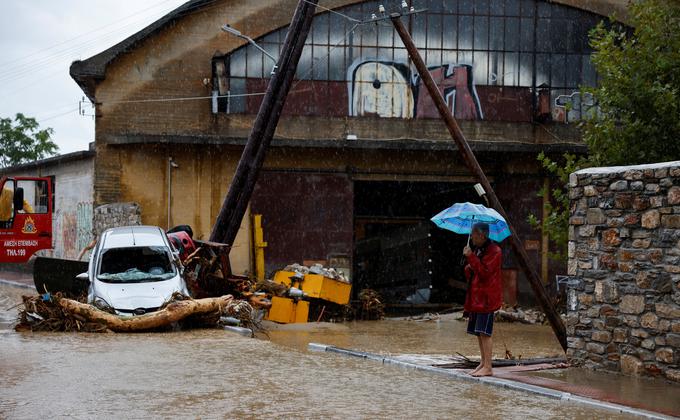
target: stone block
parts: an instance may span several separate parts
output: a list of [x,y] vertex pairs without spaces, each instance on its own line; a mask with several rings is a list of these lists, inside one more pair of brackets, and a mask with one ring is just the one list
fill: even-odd
[[676,186],[673,186],[675,187],[670,188],[667,196],[668,204],[673,206],[676,205],[680,205],[680,187]]
[[659,317],[664,318],[668,318],[673,320],[680,319],[680,307],[674,305],[663,303],[656,303],[655,306],[656,313]]
[[651,237],[652,236],[652,232],[648,230],[644,229],[634,229],[631,236],[634,239],[646,239]]
[[[661,319],[659,322],[657,329],[661,332],[671,331],[672,325],[671,321],[666,319]],[[680,333],[680,330],[676,331]]]
[[585,218],[581,216],[572,216],[569,221],[569,224],[575,226],[579,226],[585,224]]
[[[675,321],[677,322],[673,322],[670,326],[670,330],[675,333],[680,333],[680,321]],[[663,321],[664,320],[660,321],[663,322]]]
[[680,214],[676,214],[672,215],[663,215],[661,218],[661,225],[666,228],[671,229],[680,229]]
[[621,181],[617,181],[610,184],[609,189],[613,191],[623,191],[627,189],[628,189],[628,182],[623,180],[619,180]]
[[652,287],[657,293],[664,294],[671,293],[673,285],[671,278],[668,274],[664,274],[652,282]]
[[581,349],[585,348],[585,342],[583,338],[575,337],[568,337],[567,340],[567,344],[568,348],[573,349]]
[[626,325],[633,328],[638,328],[639,326],[639,320],[637,316],[631,315],[625,315],[621,317],[623,318],[622,319],[625,325]]
[[653,339],[651,338],[647,338],[642,341],[640,345],[645,349],[650,350],[654,350],[656,346],[656,345]]
[[664,265],[664,270],[669,273],[677,274],[680,273],[680,266],[676,265],[666,265],[665,267]]
[[634,191],[640,191],[644,189],[644,183],[641,181],[635,181],[630,183],[630,189]]
[[626,354],[621,356],[620,363],[622,373],[630,375],[637,375],[641,374],[644,370],[644,364],[636,356]]
[[594,197],[598,195],[599,194],[597,189],[593,186],[592,185],[588,185],[584,187],[583,192],[584,196],[589,197]]
[[660,179],[659,184],[662,188],[668,188],[673,186],[673,179],[671,178],[662,178],[664,179]]
[[663,178],[667,177],[669,172],[668,168],[660,168],[654,170],[654,178]]
[[649,337],[649,333],[647,331],[640,329],[632,329],[630,332],[631,337],[644,338],[642,339],[647,338]]
[[641,271],[637,273],[636,278],[636,284],[639,288],[644,289],[651,287],[651,283],[652,279],[650,277],[649,273],[648,273],[644,271]]
[[592,237],[595,233],[595,226],[587,225],[583,225],[585,226],[580,226],[578,230],[579,234],[579,236],[584,237]]
[[646,184],[645,187],[644,191],[647,193],[654,194],[658,193],[660,190],[660,185],[658,184]]
[[652,312],[647,312],[640,317],[640,325],[645,328],[653,329],[657,329],[658,327],[659,320],[657,316],[657,315]]
[[643,171],[636,169],[631,169],[626,171],[625,171],[623,175],[624,179],[629,180],[641,180],[643,177]]
[[586,351],[590,353],[600,354],[604,354],[606,349],[606,345],[602,344],[590,342],[586,344]]
[[598,208],[590,208],[587,212],[586,217],[587,223],[593,225],[597,225],[605,223],[607,219],[605,215],[603,210]]
[[593,302],[593,296],[590,294],[579,294],[578,299],[579,303],[584,306],[587,307],[591,306]]
[[626,273],[629,273],[633,271],[634,267],[634,266],[632,263],[622,262],[620,263],[619,264],[619,271]]
[[608,343],[610,342],[612,337],[610,332],[606,331],[594,331],[591,336],[591,340],[604,343]]
[[632,247],[635,248],[649,248],[651,244],[651,239],[634,239],[632,243]]
[[618,327],[622,322],[620,318],[615,316],[609,316],[605,318],[605,326],[608,328]]
[[615,343],[623,343],[627,341],[627,338],[628,334],[626,329],[624,328],[615,328],[613,331],[612,338]]
[[648,208],[650,204],[648,198],[644,197],[636,197],[633,201],[632,206],[634,210],[640,211],[644,210]]
[[602,240],[604,245],[612,247],[617,246],[621,244],[621,239],[619,235],[619,230],[615,228],[611,228],[613,229],[608,229],[602,232]]
[[680,349],[680,334],[669,333],[671,334],[666,334],[666,344],[669,346]]
[[614,207],[618,209],[628,209],[632,207],[633,203],[633,195],[629,193],[617,193],[614,198]]
[[656,358],[657,361],[669,364],[673,363],[674,353],[673,349],[669,348],[661,348],[656,350],[655,354]]
[[614,303],[618,302],[619,298],[618,293],[618,289],[616,283],[609,281],[595,281],[595,299],[599,302],[610,303]]
[[665,374],[666,378],[672,381],[676,382],[680,382],[680,370],[670,369],[669,369],[665,371]]
[[665,197],[661,196],[652,196],[654,197],[650,197],[650,207],[655,208],[659,208],[664,206],[665,202]]
[[631,314],[639,314],[643,312],[645,307],[645,301],[644,296],[638,295],[628,295],[622,297],[620,303],[619,308],[622,313]]
[[635,213],[636,214],[630,214],[624,217],[624,225],[628,226],[637,225],[640,221],[640,215]]
[[571,173],[569,176],[569,185],[570,187],[574,187],[578,186],[579,183],[577,174],[575,173]]
[[651,210],[642,214],[641,220],[641,224],[643,228],[650,229],[654,229],[658,227],[661,219],[660,214],[658,210]]

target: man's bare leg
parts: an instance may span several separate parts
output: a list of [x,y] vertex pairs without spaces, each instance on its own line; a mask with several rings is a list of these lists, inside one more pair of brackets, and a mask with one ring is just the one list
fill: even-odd
[[484,376],[493,376],[492,365],[492,340],[491,336],[480,335],[480,345],[482,353],[482,367],[471,375],[474,376],[479,377]]
[[483,345],[481,336],[477,336],[479,348],[480,348],[480,355],[481,359],[480,360],[480,364],[473,370],[468,374],[472,375],[478,372],[483,366]]

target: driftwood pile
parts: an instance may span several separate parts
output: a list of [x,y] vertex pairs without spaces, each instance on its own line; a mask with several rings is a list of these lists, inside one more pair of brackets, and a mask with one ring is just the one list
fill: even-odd
[[132,317],[115,315],[88,304],[64,297],[59,294],[46,294],[38,296],[23,296],[23,307],[19,313],[19,324],[15,327],[17,331],[64,331],[103,332],[127,332],[150,331],[172,328],[184,321],[194,324],[217,325],[220,316],[233,316],[238,318],[244,326],[257,327],[253,309],[247,302],[234,300],[231,294],[214,298],[193,299],[177,294],[158,311]]
[[382,302],[382,297],[375,290],[366,288],[360,291],[359,296],[360,305],[357,312],[357,319],[366,320],[380,320],[384,318],[384,305]]
[[[492,359],[492,367],[522,366],[526,366],[544,364],[550,364],[557,368],[567,367],[569,365],[565,357],[545,357],[547,358],[517,359]],[[472,369],[478,366],[480,362],[479,360],[471,359],[463,355],[459,354],[452,357],[452,361],[448,363],[438,364],[434,364],[431,366],[447,369]]]

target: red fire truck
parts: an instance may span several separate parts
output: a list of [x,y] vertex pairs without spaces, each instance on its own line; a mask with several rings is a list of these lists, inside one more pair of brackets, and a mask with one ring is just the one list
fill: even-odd
[[25,263],[35,252],[39,250],[52,248],[52,194],[50,178],[28,177],[20,177],[1,177],[0,182],[0,263]]

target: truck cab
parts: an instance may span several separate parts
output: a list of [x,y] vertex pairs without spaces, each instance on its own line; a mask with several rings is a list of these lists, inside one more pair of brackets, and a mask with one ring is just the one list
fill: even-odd
[[39,250],[52,248],[52,186],[49,178],[29,177],[1,177],[0,182],[0,263],[25,263],[34,253]]

